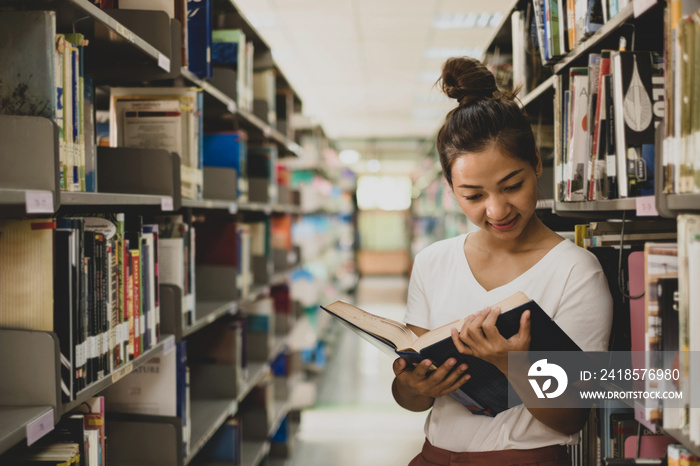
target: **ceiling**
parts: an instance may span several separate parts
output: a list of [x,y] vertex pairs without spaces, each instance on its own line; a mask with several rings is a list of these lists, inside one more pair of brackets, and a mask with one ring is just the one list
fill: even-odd
[[[320,123],[329,137],[347,147],[361,143],[367,151],[367,140],[420,140],[433,137],[446,113],[455,104],[441,94],[434,84],[439,76],[442,63],[448,56],[469,55],[479,57],[494,32],[494,27],[456,28],[434,28],[433,24],[437,17],[459,22],[467,13],[499,13],[507,10],[513,0],[492,0],[487,3],[462,0],[234,0],[240,11],[259,32],[273,51],[273,57],[303,101],[303,113]],[[405,158],[414,159],[420,155],[404,147]],[[495,25],[500,20],[498,16],[489,20]],[[424,150],[420,144],[414,144],[416,149]]]

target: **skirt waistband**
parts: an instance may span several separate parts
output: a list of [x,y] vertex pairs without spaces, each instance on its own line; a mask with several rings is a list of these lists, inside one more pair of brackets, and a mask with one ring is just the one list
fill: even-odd
[[519,465],[544,462],[558,462],[569,463],[570,459],[565,446],[561,445],[556,445],[532,449],[522,450],[515,449],[480,452],[454,452],[435,447],[426,440],[423,447],[422,454],[427,461],[441,465],[482,465],[486,466],[503,465]]

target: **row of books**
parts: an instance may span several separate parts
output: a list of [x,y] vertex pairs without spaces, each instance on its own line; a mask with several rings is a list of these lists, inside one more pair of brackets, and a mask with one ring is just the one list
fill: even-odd
[[558,126],[555,119],[555,142],[558,155],[555,162],[555,193],[557,201],[586,201],[654,195],[655,130],[664,118],[665,86],[659,55],[649,52],[633,52],[604,50],[600,53],[589,54],[588,67],[572,67],[569,72],[569,87],[564,89],[561,102],[563,106]]
[[[692,407],[699,388],[694,382],[696,368],[691,363],[691,354],[699,349],[696,335],[698,331],[697,307],[700,303],[694,286],[700,279],[700,216],[691,214],[678,215],[676,232],[661,224],[652,232],[653,222],[632,222],[622,235],[625,248],[597,247],[588,248],[599,258],[606,273],[615,304],[615,314],[613,318],[613,333],[618,340],[610,346],[612,350],[630,350],[644,355],[644,359],[631,361],[636,368],[680,369],[679,384],[672,381],[645,380],[636,388],[648,391],[681,391],[684,395],[680,407],[676,404],[664,404],[663,400],[647,399],[637,403],[635,419],[654,432],[661,426],[667,431],[681,431],[696,445],[700,445],[700,415]],[[640,237],[628,243],[624,238],[628,235]],[[672,233],[677,235],[676,240],[662,237]],[[590,223],[589,228],[599,230],[597,223]]]
[[277,145],[270,143],[258,143],[252,144],[248,142],[248,134],[244,131],[205,132],[203,139],[203,166],[208,167],[214,167],[235,170],[237,176],[236,197],[241,201],[245,201],[288,205],[300,203],[291,189],[291,171],[281,162]]
[[622,242],[623,247],[635,246],[639,247],[650,241],[658,242],[663,241],[677,241],[677,224],[674,219],[649,221],[639,220],[621,222],[623,221],[590,222],[583,224],[575,225],[574,241],[579,246],[587,249],[593,247],[619,247]]
[[235,98],[238,108],[253,112],[274,128],[276,127],[277,111],[276,75],[273,69],[254,71],[254,60],[255,50],[253,40],[241,29],[214,29],[214,0],[203,0],[195,2],[180,0],[171,1],[157,0],[148,0],[142,1],[128,0],[100,6],[105,9],[115,8],[124,9],[164,11],[171,18],[180,21],[182,34],[183,64],[194,74],[200,78],[219,80],[223,78],[232,81],[224,87],[232,90],[230,97]]
[[673,7],[666,8],[666,71],[668,86],[668,108],[666,114],[666,138],[664,142],[663,161],[664,193],[700,193],[700,160],[697,136],[700,131],[700,85],[696,75],[698,65],[697,48],[697,37],[700,37],[700,12],[680,17],[683,11],[679,2],[672,2]]
[[74,399],[79,392],[145,352],[160,341],[160,285],[175,285],[182,295],[182,321],[190,325],[194,319],[194,231],[178,215],[157,217],[145,225],[141,216],[118,214],[89,214],[81,216],[46,219],[1,220],[0,266],[0,327],[56,332],[59,340],[62,366],[62,389],[64,400]]
[[628,2],[624,0],[533,0],[532,4],[535,30],[533,36],[536,41],[536,48],[539,52],[542,63],[550,65],[554,63],[585,40],[619,12]]
[[0,287],[3,291],[0,300],[1,327],[55,332],[59,339],[62,369],[62,391],[64,400],[75,399],[78,392],[135,358],[156,344],[160,339],[159,326],[158,262],[159,236],[157,225],[142,225],[139,217],[126,217],[119,215],[102,217],[70,217],[36,220],[4,220],[0,223],[2,268]]
[[0,18],[0,28],[3,32],[0,44],[0,62],[5,64],[0,72],[0,114],[41,116],[53,120],[58,128],[60,189],[66,191],[95,191],[95,180],[94,107],[94,88],[91,77],[84,72],[84,48],[89,44],[80,33],[57,34],[55,11],[6,11]]
[[163,149],[180,156],[182,197],[196,199],[202,198],[203,181],[202,166],[203,100],[201,89],[184,87],[140,87],[122,88],[112,87],[110,93],[110,146],[144,149]]
[[[203,154],[203,98],[201,89],[184,87],[114,87],[110,89],[110,110],[108,116],[98,112],[101,120],[109,120],[108,135],[102,134],[104,124],[96,123],[95,88],[92,78],[84,70],[84,48],[89,45],[82,34],[58,34],[56,28],[56,13],[52,11],[13,11],[4,13],[0,20],[5,37],[0,48],[0,60],[13,65],[4,67],[0,77],[4,85],[0,89],[0,114],[43,116],[56,122],[59,133],[59,177],[61,190],[97,192],[97,140],[106,145],[139,149],[163,149],[179,155],[181,164],[182,197],[193,199],[201,199],[203,188],[202,160]],[[253,79],[251,55],[248,65],[250,78],[244,92],[246,104],[239,98],[239,107],[253,109],[254,100],[265,121],[276,122],[276,76],[273,69],[258,72]],[[271,191],[260,198],[276,198],[274,187],[277,153],[277,145],[264,145],[254,149],[267,157],[271,181],[267,188]],[[257,173],[266,169],[251,157],[251,169]],[[236,43],[223,31],[228,42],[221,42],[236,48]],[[37,59],[36,50],[42,50],[41,59]],[[239,176],[247,176],[246,171],[238,171]]]

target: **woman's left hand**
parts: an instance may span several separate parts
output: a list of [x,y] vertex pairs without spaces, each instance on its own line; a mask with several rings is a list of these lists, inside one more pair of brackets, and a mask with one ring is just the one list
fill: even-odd
[[519,332],[507,340],[502,336],[496,327],[496,321],[500,313],[500,308],[492,308],[488,307],[468,317],[459,332],[456,328],[452,328],[452,340],[460,353],[476,356],[493,364],[506,374],[508,365],[508,351],[528,351],[530,343],[530,312],[526,311],[521,315]]

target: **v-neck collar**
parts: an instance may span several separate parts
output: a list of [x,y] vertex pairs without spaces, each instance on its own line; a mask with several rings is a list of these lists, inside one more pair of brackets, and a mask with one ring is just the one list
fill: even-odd
[[465,252],[464,248],[467,238],[471,232],[464,235],[462,241],[458,242],[462,259],[468,279],[472,281],[474,285],[486,295],[496,294],[505,287],[511,287],[519,281],[530,274],[534,273],[545,264],[554,253],[554,251],[561,247],[567,240],[565,239],[561,241],[553,247],[539,260],[528,269],[518,276],[509,282],[494,288],[487,290],[476,278],[473,273]]

